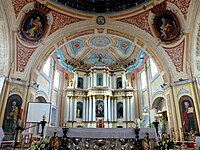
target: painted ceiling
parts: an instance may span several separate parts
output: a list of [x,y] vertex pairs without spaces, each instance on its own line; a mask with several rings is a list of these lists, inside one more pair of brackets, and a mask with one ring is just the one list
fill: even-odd
[[131,41],[127,39],[120,37],[107,34],[97,35],[92,34],[92,35],[83,36],[73,40],[69,41],[62,46],[60,48],[56,53],[58,59],[64,61],[60,61],[62,66],[66,68],[71,71],[75,68],[80,67],[78,68],[83,68],[88,69],[96,63],[100,61],[111,68],[111,69],[121,66],[119,67],[127,68],[128,73],[141,64],[143,59],[139,59],[137,58],[145,55],[147,54],[138,47]]

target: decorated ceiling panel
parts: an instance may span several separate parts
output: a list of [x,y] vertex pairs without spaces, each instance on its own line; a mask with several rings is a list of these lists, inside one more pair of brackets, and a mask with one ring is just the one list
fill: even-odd
[[108,52],[103,52],[105,51],[101,52],[94,52],[87,60],[87,61],[92,62],[100,62],[98,61],[106,63],[109,62],[114,62],[113,58],[106,53]]

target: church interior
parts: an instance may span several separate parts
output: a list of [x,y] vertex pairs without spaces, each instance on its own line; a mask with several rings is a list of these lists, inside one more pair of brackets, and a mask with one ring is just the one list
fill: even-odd
[[[52,135],[50,147],[54,150],[63,149],[127,149],[142,149],[146,150],[159,149],[159,140],[168,140],[168,147],[172,141],[174,145],[184,149],[194,149],[200,145],[200,9],[200,0],[194,0],[82,0],[0,0],[0,136],[0,147],[17,147],[30,148],[34,140],[43,139],[48,135]],[[154,149],[150,144],[154,139]],[[147,136],[143,138],[143,133]]]

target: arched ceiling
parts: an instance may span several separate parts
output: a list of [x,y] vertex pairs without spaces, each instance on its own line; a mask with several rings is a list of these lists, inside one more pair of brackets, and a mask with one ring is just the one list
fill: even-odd
[[[117,36],[116,35],[104,34],[96,35],[98,34],[91,34],[81,37],[79,37],[70,41],[66,43],[61,47],[59,49],[56,53],[57,57],[62,63],[65,67],[69,65],[73,67],[80,67],[88,69],[93,65],[98,62],[100,61],[104,63],[112,69],[115,67],[120,67],[127,68],[129,72],[140,65],[146,54],[142,49],[137,46],[131,41],[130,40],[123,37]],[[60,60],[64,60],[66,64],[66,65]],[[73,69],[70,67],[66,67],[70,70]]]

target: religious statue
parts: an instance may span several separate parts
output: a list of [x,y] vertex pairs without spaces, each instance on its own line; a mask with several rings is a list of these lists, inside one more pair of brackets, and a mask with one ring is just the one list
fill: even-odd
[[27,29],[29,29],[25,32],[27,33],[29,37],[34,38],[38,38],[42,33],[42,27],[41,29],[42,25],[42,22],[41,24],[40,18],[38,15],[35,20],[32,18],[30,20],[29,24],[27,25]]
[[7,114],[6,122],[6,126],[5,131],[12,132],[14,131],[15,127],[17,124],[18,117],[19,111],[18,107],[15,105],[17,104],[16,101],[13,101],[12,104],[12,106],[10,106],[8,116]]
[[194,112],[193,107],[191,107],[189,102],[187,101],[186,101],[182,104],[184,105],[183,114],[183,121],[184,131],[187,132],[191,132],[196,130],[194,120]]

